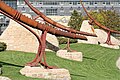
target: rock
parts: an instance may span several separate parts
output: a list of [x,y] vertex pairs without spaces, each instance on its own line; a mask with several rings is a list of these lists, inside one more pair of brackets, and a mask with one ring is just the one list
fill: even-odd
[[119,46],[117,45],[112,45],[104,44],[100,44],[101,46],[109,48],[118,49],[119,49]]
[[[10,22],[8,26],[5,31],[4,31],[0,37],[0,41],[3,42],[5,42],[7,45],[7,50],[14,50],[19,51],[30,52],[37,53],[38,49],[38,44],[39,46],[37,38],[29,31],[22,26],[15,22],[16,21],[10,20]],[[47,42],[49,46],[47,46],[48,50],[50,45],[51,48],[52,46],[52,49],[57,50],[59,49],[59,44],[57,39],[56,36],[48,33],[47,36]],[[41,35],[42,32],[40,30],[34,29],[28,26],[30,28],[35,31],[38,35]],[[30,17],[30,15],[26,14],[24,15],[26,15]]]
[[20,70],[20,72],[21,74],[26,76],[29,77],[38,78],[42,78],[50,80],[71,80],[71,78],[68,70],[66,69],[45,69],[38,67],[34,67],[26,66]]
[[[89,23],[88,24],[89,20],[84,20],[82,23],[80,30],[81,31],[83,31],[89,33],[96,34],[94,29],[93,26],[92,27]],[[98,44],[97,38],[95,37],[90,36],[86,36],[88,40],[87,41],[81,40],[78,39],[78,43],[85,43],[94,44]]]
[[69,60],[82,61],[82,59],[83,57],[81,52],[67,52],[67,50],[61,50],[57,51],[57,54],[56,55],[62,58],[69,59]]
[[[86,36],[88,40],[86,41],[82,40],[78,40],[78,43],[83,43],[96,44],[101,43],[99,44],[104,44],[106,42],[108,35],[107,34],[104,30],[100,29],[95,29],[87,22],[90,20],[84,20],[80,29],[80,31],[88,32],[89,33],[93,33],[97,35],[97,37],[87,36]],[[110,49],[111,47],[114,48],[118,48],[118,45],[120,45],[120,41],[111,35],[110,38],[111,36],[111,40],[112,44],[117,45],[116,47],[114,46],[109,46]]]
[[12,80],[10,78],[6,77],[0,76],[0,80]]
[[[108,34],[107,36],[107,33],[103,30],[99,29],[95,29],[95,30],[97,37],[96,37],[98,42],[101,42],[99,43],[104,44],[106,42]],[[120,40],[117,39],[111,35],[110,38],[111,36],[111,40],[112,44],[116,45],[120,45]]]
[[116,62],[116,66],[118,67],[119,70],[120,68],[120,56]]

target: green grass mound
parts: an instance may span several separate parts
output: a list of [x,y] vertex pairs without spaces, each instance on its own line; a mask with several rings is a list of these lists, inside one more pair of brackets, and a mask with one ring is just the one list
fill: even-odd
[[[83,60],[83,62],[80,62],[68,60],[57,57],[55,53],[53,52],[46,52],[47,54],[47,62],[52,66],[58,66],[60,68],[65,68],[69,70],[71,75],[72,80],[120,80],[120,71],[116,66],[116,62],[118,58],[119,56],[120,58],[120,49],[118,50],[111,49],[102,47],[98,45],[82,44],[71,44],[71,48],[78,51],[82,52],[84,57]],[[42,79],[37,79],[23,76],[19,73],[20,69],[24,67],[25,63],[32,61],[33,58],[34,60],[35,54],[31,53],[20,52],[14,51],[3,51],[5,52],[0,52],[0,64],[2,64],[2,72],[3,70],[2,76],[5,76],[11,78],[13,80],[44,80]],[[61,45],[61,47],[64,47],[66,45]]]

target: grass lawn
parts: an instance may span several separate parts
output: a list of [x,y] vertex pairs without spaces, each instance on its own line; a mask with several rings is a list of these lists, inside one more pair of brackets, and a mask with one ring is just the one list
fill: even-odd
[[[57,66],[60,68],[65,68],[69,70],[71,75],[72,80],[120,80],[120,71],[116,66],[116,61],[120,55],[120,49],[118,50],[106,48],[102,47],[98,45],[84,44],[71,44],[71,48],[78,51],[82,52],[84,57],[82,62],[75,61],[63,59],[56,56],[57,55],[53,52],[47,52],[47,62],[50,64],[48,65]],[[36,54],[30,53],[21,52],[15,51],[3,51],[5,52],[0,52],[0,64],[2,64],[2,69],[3,73],[2,76],[6,76],[12,79],[13,80],[44,80],[42,79],[38,79],[22,76],[19,72],[19,71],[23,66],[24,68],[25,63],[26,63],[34,59],[35,55]],[[63,47],[66,45],[61,45],[59,46]]]

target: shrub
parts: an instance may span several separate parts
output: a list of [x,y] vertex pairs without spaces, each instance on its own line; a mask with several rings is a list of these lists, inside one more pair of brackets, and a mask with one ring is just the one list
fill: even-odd
[[[59,42],[59,44],[66,44],[68,40],[68,38],[61,37],[57,37]],[[77,43],[77,39],[70,39],[70,43]]]
[[5,51],[7,47],[6,43],[2,42],[0,42],[0,51]]

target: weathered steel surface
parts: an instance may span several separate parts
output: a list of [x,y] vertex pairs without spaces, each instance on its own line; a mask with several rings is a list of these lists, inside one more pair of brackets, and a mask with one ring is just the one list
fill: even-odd
[[23,15],[19,12],[16,10],[15,10],[4,3],[5,2],[0,1],[0,9],[3,13],[4,12],[9,15],[8,18],[10,16],[14,18],[14,20],[17,20],[29,26],[43,31],[47,31],[52,34],[60,36],[63,36],[71,38],[76,38],[80,39],[87,40],[87,38],[83,36],[79,35],[77,35],[74,33],[72,33],[65,31],[62,30],[62,31],[51,27],[47,25],[43,24],[42,24],[27,17]]
[[[6,4],[0,0],[0,13],[1,13],[12,19],[23,26],[24,27],[28,30],[35,35],[38,40],[39,44],[38,51],[35,58],[32,62],[27,63],[27,65],[31,66],[35,66],[39,64],[37,63],[39,63],[45,67],[46,68],[54,68],[50,66],[49,67],[46,61],[45,53],[46,43],[46,38],[47,32],[48,32],[55,35],[63,36],[71,38],[77,38],[85,40],[87,40],[87,38],[83,36],[79,35],[75,33],[71,33],[69,30],[69,32],[64,30],[58,30],[57,28],[53,28],[50,26],[43,24],[40,23],[27,17],[23,15],[19,12],[10,7]],[[28,26],[32,27],[32,28],[36,28],[37,29],[42,30],[42,34],[41,36],[37,35],[34,31],[30,29]],[[25,25],[29,25],[27,26]]]
[[47,17],[41,12],[31,5],[28,0],[24,0],[27,5],[35,12],[38,16],[39,17],[43,18],[45,21],[59,28],[67,31],[72,33],[76,33],[89,36],[93,36],[96,37],[96,35],[94,34],[89,33],[81,31],[77,31],[73,29],[67,27],[54,21]]

